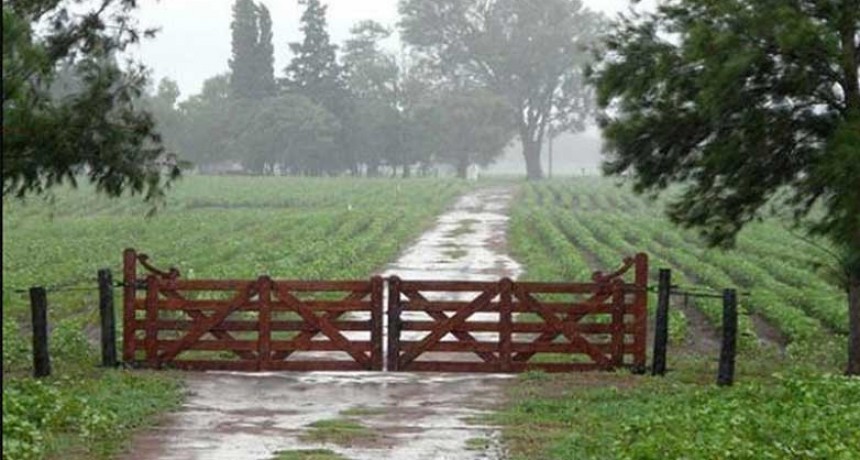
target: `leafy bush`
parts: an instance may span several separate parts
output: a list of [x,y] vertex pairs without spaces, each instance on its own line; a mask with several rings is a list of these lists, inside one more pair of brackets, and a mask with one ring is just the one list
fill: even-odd
[[26,460],[43,458],[47,454],[64,450],[70,438],[82,440],[76,448],[83,448],[89,453],[88,458],[106,456],[116,449],[127,431],[143,424],[154,413],[174,406],[179,400],[179,388],[175,381],[164,376],[137,372],[133,374],[125,371],[106,371],[99,378],[85,377],[65,377],[42,380],[27,378],[5,380],[3,394],[3,460]]
[[2,338],[3,370],[4,375],[27,368],[30,364],[31,354],[31,344],[20,331],[20,325],[9,315],[3,315],[2,322]]

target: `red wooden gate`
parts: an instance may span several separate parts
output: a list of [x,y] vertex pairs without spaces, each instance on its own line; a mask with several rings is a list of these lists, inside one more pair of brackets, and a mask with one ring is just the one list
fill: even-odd
[[[148,263],[147,256],[130,249],[124,253],[124,310],[123,361],[133,366],[156,368],[167,367],[198,370],[383,370],[383,279],[377,276],[366,281],[277,281],[265,276],[254,280],[181,280],[178,270],[160,271]],[[626,260],[622,268],[611,274],[595,273],[591,283],[550,283],[516,282],[506,278],[495,282],[389,280],[387,370],[396,371],[520,372],[528,370],[567,371],[629,367],[644,370],[645,358],[648,256],[640,254]],[[137,278],[139,264],[148,272],[146,278]],[[632,281],[624,281],[633,267]]]
[[[148,264],[146,256],[127,249],[124,256],[124,313],[123,360],[133,365],[154,368],[168,367],[197,370],[382,370],[382,311],[383,279],[377,276],[368,281],[275,281],[265,276],[254,280],[183,280],[176,269],[164,272]],[[142,280],[137,278],[138,262],[150,273]],[[138,290],[145,290],[145,296],[138,297]]]
[[[389,370],[408,371],[520,372],[532,369],[551,371],[567,371],[616,368],[626,366],[642,370],[645,366],[647,303],[647,255],[639,254],[626,260],[622,269],[610,274],[595,273],[592,283],[542,283],[516,282],[506,279],[496,282],[405,281],[394,277],[389,283],[388,319],[389,325],[387,366]],[[624,275],[634,267],[632,282],[624,282]]]

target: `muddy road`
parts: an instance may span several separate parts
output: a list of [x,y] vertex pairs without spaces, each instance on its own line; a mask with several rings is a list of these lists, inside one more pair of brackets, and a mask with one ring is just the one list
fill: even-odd
[[[189,395],[180,410],[166,416],[164,422],[136,437],[125,460],[265,460],[273,458],[276,451],[328,449],[349,459],[466,459],[504,459],[495,428],[469,420],[488,412],[497,402],[507,375],[363,372],[263,373],[250,374],[215,372],[184,374]],[[503,277],[517,278],[520,266],[505,253],[506,211],[513,194],[513,188],[495,187],[476,190],[463,196],[426,232],[380,274],[387,276],[395,274],[404,279],[494,280]],[[326,428],[313,429],[309,425],[334,421],[334,425],[356,423],[365,426],[347,439],[326,439]]]

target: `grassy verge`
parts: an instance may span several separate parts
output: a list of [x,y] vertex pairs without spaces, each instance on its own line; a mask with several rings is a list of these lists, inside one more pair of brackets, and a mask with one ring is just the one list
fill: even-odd
[[150,424],[156,414],[176,406],[180,399],[181,389],[177,381],[166,374],[104,370],[85,375],[65,373],[61,376],[40,380],[28,378],[6,378],[3,383],[3,460],[26,460],[43,458],[72,459],[98,459],[107,458],[122,449],[133,430]]
[[661,379],[623,373],[561,374],[526,373],[510,390],[510,401],[506,409],[491,417],[503,427],[504,439],[514,460],[619,459],[852,459],[860,457],[860,380],[830,374],[799,372],[746,374],[746,379],[728,388],[719,388],[709,382],[714,374],[705,371],[711,364],[698,359],[680,365],[678,370]]

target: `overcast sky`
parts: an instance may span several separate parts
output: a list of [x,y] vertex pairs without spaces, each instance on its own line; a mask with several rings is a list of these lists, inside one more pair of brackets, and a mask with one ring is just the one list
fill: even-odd
[[[204,80],[217,74],[227,71],[230,54],[230,28],[232,0],[142,0],[137,15],[142,27],[159,27],[160,31],[154,39],[146,40],[132,51],[133,55],[152,69],[155,81],[168,77],[178,82],[181,92],[180,100],[199,92]],[[371,19],[393,28],[397,21],[397,0],[322,0],[328,7],[329,32],[334,42],[340,44],[348,37],[351,26],[360,20]],[[280,75],[290,59],[288,43],[300,40],[299,23],[301,9],[297,0],[262,0],[272,14],[274,39],[276,75]],[[628,7],[630,0],[583,0],[587,7],[604,12],[612,16]]]

